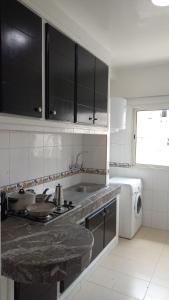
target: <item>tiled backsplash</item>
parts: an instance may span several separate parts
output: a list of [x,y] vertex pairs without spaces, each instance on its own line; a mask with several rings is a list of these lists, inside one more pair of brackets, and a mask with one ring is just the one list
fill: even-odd
[[106,169],[106,136],[95,135],[97,136],[90,135],[55,133],[57,134],[45,133],[11,131],[0,131],[0,187],[6,185],[12,184],[20,182],[50,175],[62,172],[69,171],[69,166],[75,162],[77,153],[84,151],[88,151],[79,157],[79,163],[84,162],[83,168],[89,168]]

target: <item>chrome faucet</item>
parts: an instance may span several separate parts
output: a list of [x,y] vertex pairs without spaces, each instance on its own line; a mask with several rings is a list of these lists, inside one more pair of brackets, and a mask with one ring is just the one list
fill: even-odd
[[87,151],[83,151],[78,153],[77,153],[76,157],[75,164],[70,165],[69,168],[71,170],[78,170],[82,169],[83,165],[83,160],[81,164],[79,164],[79,157],[84,154],[89,152]]

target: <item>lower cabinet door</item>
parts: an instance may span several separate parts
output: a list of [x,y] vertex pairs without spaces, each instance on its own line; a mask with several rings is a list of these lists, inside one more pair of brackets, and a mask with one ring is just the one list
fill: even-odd
[[109,204],[105,208],[105,234],[104,243],[104,247],[115,237],[116,233],[116,200],[115,200]]
[[94,245],[92,249],[92,256],[91,261],[95,259],[98,254],[103,250],[104,246],[104,209],[102,209],[89,216],[86,220],[86,227],[92,232],[94,239]]
[[19,283],[15,282],[14,289],[14,300],[46,300],[48,299],[53,300],[57,300],[57,283],[47,284],[29,284]]
[[102,223],[93,231],[92,231],[94,238],[94,245],[92,251],[92,256],[91,260],[92,262],[103,249],[104,247],[104,242],[103,244],[104,238],[104,222]]

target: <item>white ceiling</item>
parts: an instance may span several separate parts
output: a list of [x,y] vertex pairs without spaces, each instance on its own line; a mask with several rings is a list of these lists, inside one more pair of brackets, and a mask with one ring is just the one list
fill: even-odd
[[157,7],[153,5],[150,0],[53,0],[63,11],[77,23],[81,25],[89,34],[109,51],[111,51],[112,59],[112,65],[118,66],[151,63],[160,63],[169,60],[169,7]]

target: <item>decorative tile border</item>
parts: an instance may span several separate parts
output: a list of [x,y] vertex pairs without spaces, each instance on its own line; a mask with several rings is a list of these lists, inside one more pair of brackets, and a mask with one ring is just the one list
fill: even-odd
[[117,167],[126,168],[130,168],[134,166],[133,164],[127,163],[112,162],[110,162],[109,165],[111,167]]
[[39,185],[49,182],[54,181],[68,177],[78,174],[91,174],[102,175],[106,175],[106,171],[107,170],[103,169],[83,168],[82,169],[66,171],[54,174],[47,176],[41,177],[34,179],[13,184],[0,187],[0,191],[5,191],[9,193],[17,190],[22,187],[26,189]]

